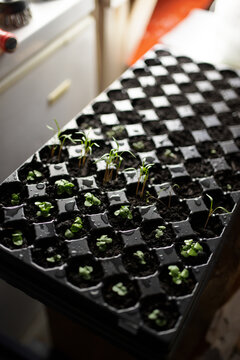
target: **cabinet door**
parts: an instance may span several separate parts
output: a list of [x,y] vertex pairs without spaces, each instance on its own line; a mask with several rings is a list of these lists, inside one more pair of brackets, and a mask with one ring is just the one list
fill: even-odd
[[96,96],[96,55],[95,22],[92,17],[87,17],[63,34],[33,58],[0,83],[0,122],[0,181],[5,178],[53,135],[46,127],[47,123],[54,126],[53,119],[57,119],[61,127],[78,113],[90,100]]

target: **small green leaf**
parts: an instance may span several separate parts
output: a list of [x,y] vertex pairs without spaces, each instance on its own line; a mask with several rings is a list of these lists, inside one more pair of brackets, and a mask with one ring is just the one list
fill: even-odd
[[84,193],[85,200],[84,205],[88,207],[94,206],[92,205],[99,206],[101,204],[101,200],[99,199],[89,192],[85,194]]
[[72,195],[72,191],[74,187],[74,184],[70,182],[65,179],[61,179],[54,182],[57,187],[57,194],[60,195],[64,194],[65,193],[69,195]]
[[131,210],[130,211],[129,206],[126,206],[122,205],[120,209],[115,211],[114,214],[115,216],[119,216],[125,219],[133,220],[133,216]]
[[29,171],[27,176],[27,180],[29,181],[33,181],[37,178],[39,178],[43,177],[43,175],[40,171],[36,170],[31,170],[33,171]]
[[91,274],[93,271],[93,267],[91,266],[87,266],[87,265],[83,267],[80,266],[79,269],[79,273],[80,277],[81,277],[85,280],[90,280],[91,278]]
[[107,245],[112,243],[112,238],[111,238],[106,235],[103,235],[99,238],[97,238],[96,246],[98,247],[100,251],[106,251],[107,247]]
[[164,226],[158,226],[156,230],[155,231],[155,238],[159,239],[161,237],[164,235],[164,230],[166,230],[166,227]]
[[74,236],[73,232],[69,229],[68,228],[65,232],[65,234],[64,234],[67,239],[72,239]]
[[116,293],[120,296],[126,296],[128,292],[127,287],[122,284],[124,283],[120,282],[116,284],[112,287],[112,291]]
[[46,261],[52,263],[56,263],[60,261],[62,257],[61,256],[60,254],[57,254],[51,257],[46,258]]
[[189,276],[189,272],[185,267],[180,273],[180,269],[175,265],[170,265],[169,267],[168,265],[169,274],[172,278],[172,281],[177,285],[181,285],[183,281],[186,282]]
[[22,246],[23,244],[23,234],[20,230],[16,230],[16,231],[12,233],[12,241],[15,246]]
[[12,205],[14,206],[19,205],[20,201],[20,193],[12,193],[11,198],[11,205]]
[[141,251],[139,250],[134,253],[133,254],[134,256],[138,258],[139,263],[142,265],[146,265],[145,254]]
[[50,202],[35,202],[35,205],[38,206],[39,210],[37,213],[37,216],[49,217],[50,215],[50,211],[53,207],[54,208]]

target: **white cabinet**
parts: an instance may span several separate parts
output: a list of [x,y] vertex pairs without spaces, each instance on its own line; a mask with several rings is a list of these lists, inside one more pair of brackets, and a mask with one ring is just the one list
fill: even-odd
[[47,123],[53,125],[53,119],[57,119],[61,127],[81,110],[90,100],[96,96],[97,87],[96,80],[96,52],[95,21],[91,16],[87,16],[62,34],[36,54],[32,56],[19,67],[13,71],[6,77],[0,81],[0,181],[4,179],[53,135],[46,127]]

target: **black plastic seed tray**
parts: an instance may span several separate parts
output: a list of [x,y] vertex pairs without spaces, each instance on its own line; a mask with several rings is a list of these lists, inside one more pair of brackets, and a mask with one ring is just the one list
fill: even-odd
[[[61,151],[58,137],[54,137],[24,164],[2,183],[0,199],[1,242],[0,247],[0,275],[10,283],[46,304],[53,307],[93,329],[143,359],[162,359],[173,349],[184,332],[195,305],[214,267],[217,257],[226,238],[226,230],[231,236],[231,225],[237,213],[237,205],[240,195],[240,78],[235,71],[225,68],[218,68],[206,63],[198,63],[185,56],[176,56],[158,44],[127,71],[79,115],[62,130],[61,135],[68,135]],[[106,164],[100,157],[117,147],[123,158],[119,172],[109,166],[112,178],[104,184]],[[83,149],[80,141],[82,137],[82,131],[97,144],[84,164],[79,162]],[[194,256],[183,257],[182,252],[186,240],[192,240],[200,245],[201,250]],[[187,270],[189,276],[182,279],[180,284],[174,283],[169,273],[171,265],[177,265],[180,271]],[[143,162],[151,165],[144,190],[142,176],[139,186],[140,167]],[[56,182],[65,179],[73,185],[65,192],[58,191]],[[37,203],[49,202],[52,206],[47,217],[40,212]],[[91,206],[85,206],[86,193],[91,193],[100,202]],[[133,217],[128,219],[115,214],[125,205]],[[74,221],[80,217],[83,228],[70,234]],[[214,213],[206,224],[211,203],[209,196],[213,199]],[[101,236],[105,236],[112,241],[98,245]],[[69,139],[69,135],[75,140],[74,144]]]

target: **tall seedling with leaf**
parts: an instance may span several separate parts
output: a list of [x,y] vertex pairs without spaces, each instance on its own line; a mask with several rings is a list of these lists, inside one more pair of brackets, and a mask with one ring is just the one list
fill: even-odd
[[150,168],[155,164],[148,164],[146,163],[146,159],[143,159],[142,164],[140,167],[140,172],[137,185],[136,191],[136,195],[138,195],[139,191],[140,184],[142,181],[142,188],[140,192],[140,197],[142,198],[143,196],[147,181],[149,177],[149,172]]
[[210,206],[209,211],[206,222],[205,223],[204,228],[205,230],[210,218],[214,213],[215,212],[219,209],[223,210],[224,212],[229,213],[229,211],[223,207],[219,206],[218,206],[215,208],[213,208],[213,198],[208,194],[205,195],[210,199]]
[[[65,142],[67,139],[71,141],[74,144],[76,144],[76,141],[73,139],[71,134],[62,134],[61,131],[59,124],[56,119],[54,119],[55,125],[56,123],[57,133],[57,137],[60,143],[60,145],[58,155],[58,159],[59,161],[61,156],[63,145],[64,147]],[[51,157],[55,156],[54,155],[55,149],[56,151],[56,146],[52,146]],[[47,128],[53,131],[55,131],[56,130],[52,127],[48,125],[47,124]]]
[[99,145],[91,140],[89,137],[89,133],[91,129],[90,128],[88,134],[86,134],[82,132],[78,132],[77,134],[82,134],[82,138],[80,141],[81,144],[83,148],[81,156],[79,158],[79,169],[81,166],[84,167],[86,160],[89,157],[87,156],[92,154],[92,150],[93,146],[99,147]]

